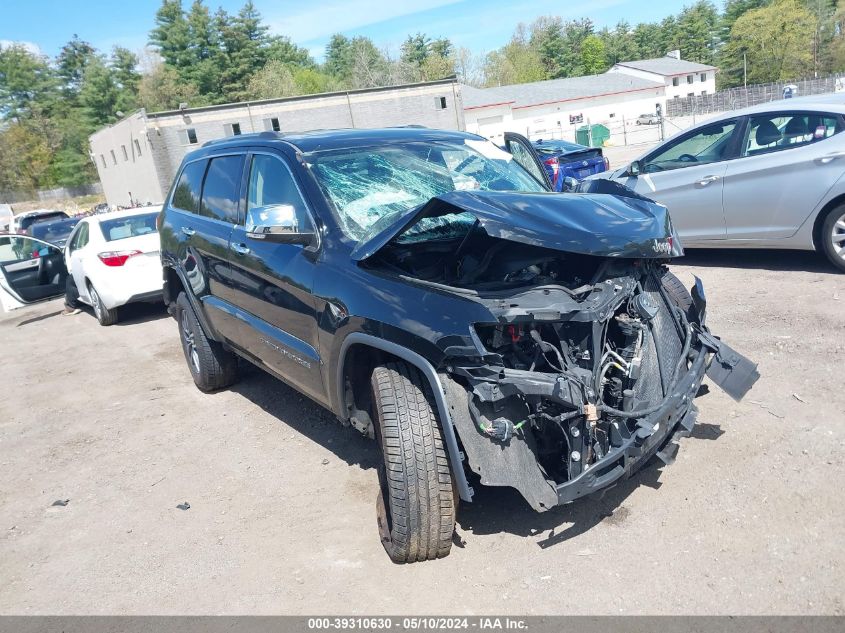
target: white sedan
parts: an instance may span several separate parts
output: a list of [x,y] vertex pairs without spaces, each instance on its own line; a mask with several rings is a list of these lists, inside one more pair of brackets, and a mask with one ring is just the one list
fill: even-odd
[[130,302],[152,302],[161,300],[162,288],[162,271],[159,252],[160,242],[157,226],[159,207],[146,207],[97,215],[81,220],[69,237],[65,247],[65,263],[79,293],[79,301],[92,306],[100,325],[112,325],[118,320],[117,308]]

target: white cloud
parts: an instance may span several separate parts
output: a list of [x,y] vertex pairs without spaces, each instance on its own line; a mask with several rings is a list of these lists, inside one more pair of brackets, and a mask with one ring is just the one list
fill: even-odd
[[17,45],[22,46],[30,52],[35,55],[41,55],[41,51],[40,47],[36,44],[28,41],[16,41],[12,40],[0,39],[0,49],[4,48],[8,48]]
[[286,35],[298,43],[311,41],[329,36],[335,33],[348,31],[444,6],[459,3],[463,0],[418,0],[412,3],[378,0],[329,0],[281,17],[273,16],[269,10],[266,20],[273,32]]

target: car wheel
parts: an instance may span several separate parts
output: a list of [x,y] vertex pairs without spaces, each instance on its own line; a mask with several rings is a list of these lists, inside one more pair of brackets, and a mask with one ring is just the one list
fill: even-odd
[[429,384],[416,367],[400,361],[377,366],[372,375],[371,382],[377,429],[383,462],[379,469],[378,524],[382,543],[391,559],[398,564],[447,557],[451,547],[458,497],[454,488],[447,455]]
[[89,297],[90,297],[93,310],[98,321],[103,326],[109,326],[115,324],[118,319],[118,315],[117,308],[110,309],[106,308],[93,285],[89,283]]
[[845,206],[839,206],[830,212],[823,223],[821,236],[823,249],[829,260],[841,271],[845,271]]
[[185,293],[181,292],[177,297],[175,315],[179,330],[180,339],[185,357],[196,386],[203,392],[210,392],[230,386],[237,378],[237,357],[217,342],[209,339],[204,332]]
[[672,273],[666,269],[661,278],[661,284],[669,297],[680,308],[687,314],[692,306],[693,301],[688,289],[684,286],[683,282]]

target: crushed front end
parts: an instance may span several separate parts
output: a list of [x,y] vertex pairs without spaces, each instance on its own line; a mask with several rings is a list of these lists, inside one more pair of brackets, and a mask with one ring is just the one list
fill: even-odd
[[678,450],[674,439],[690,433],[698,410],[693,403],[705,374],[734,398],[740,399],[757,380],[756,365],[710,334],[705,324],[706,301],[700,280],[689,292],[664,264],[684,253],[665,208],[613,182],[597,181],[590,192],[568,195],[464,191],[442,195],[407,213],[360,245],[353,254],[369,268],[431,291],[478,304],[483,317],[465,324],[470,336],[444,335],[439,366],[451,417],[469,467],[480,476],[481,484],[516,488],[536,510],[543,510],[593,493],[634,472],[655,454],[668,463]]
[[463,363],[453,358],[445,383],[452,416],[471,469],[480,476],[482,484],[515,487],[538,512],[596,492],[633,473],[654,455],[671,464],[678,449],[675,440],[691,433],[698,411],[693,403],[705,374],[737,400],[743,396],[758,378],[755,365],[710,334],[704,323],[706,303],[700,281],[689,294],[666,268],[653,261],[610,260],[600,281],[571,289],[560,285],[531,288],[491,308],[497,322],[474,324],[473,337],[484,361]]

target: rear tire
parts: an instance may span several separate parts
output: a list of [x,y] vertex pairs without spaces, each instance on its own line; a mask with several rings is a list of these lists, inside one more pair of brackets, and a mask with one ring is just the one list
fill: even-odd
[[93,310],[98,321],[101,326],[109,326],[115,324],[118,320],[118,313],[117,308],[107,309],[93,285],[89,282],[88,287]]
[[416,367],[398,360],[376,367],[372,375],[371,385],[383,465],[379,470],[378,524],[382,543],[391,559],[398,564],[442,558],[450,553],[458,498],[454,488],[448,459],[429,384]]
[[237,380],[237,357],[217,342],[209,339],[204,332],[185,293],[181,291],[177,298],[174,314],[178,323],[180,339],[184,354],[196,386],[203,392],[210,392],[228,387]]
[[845,205],[834,208],[830,211],[822,224],[821,235],[822,248],[829,261],[840,271],[845,272]]

